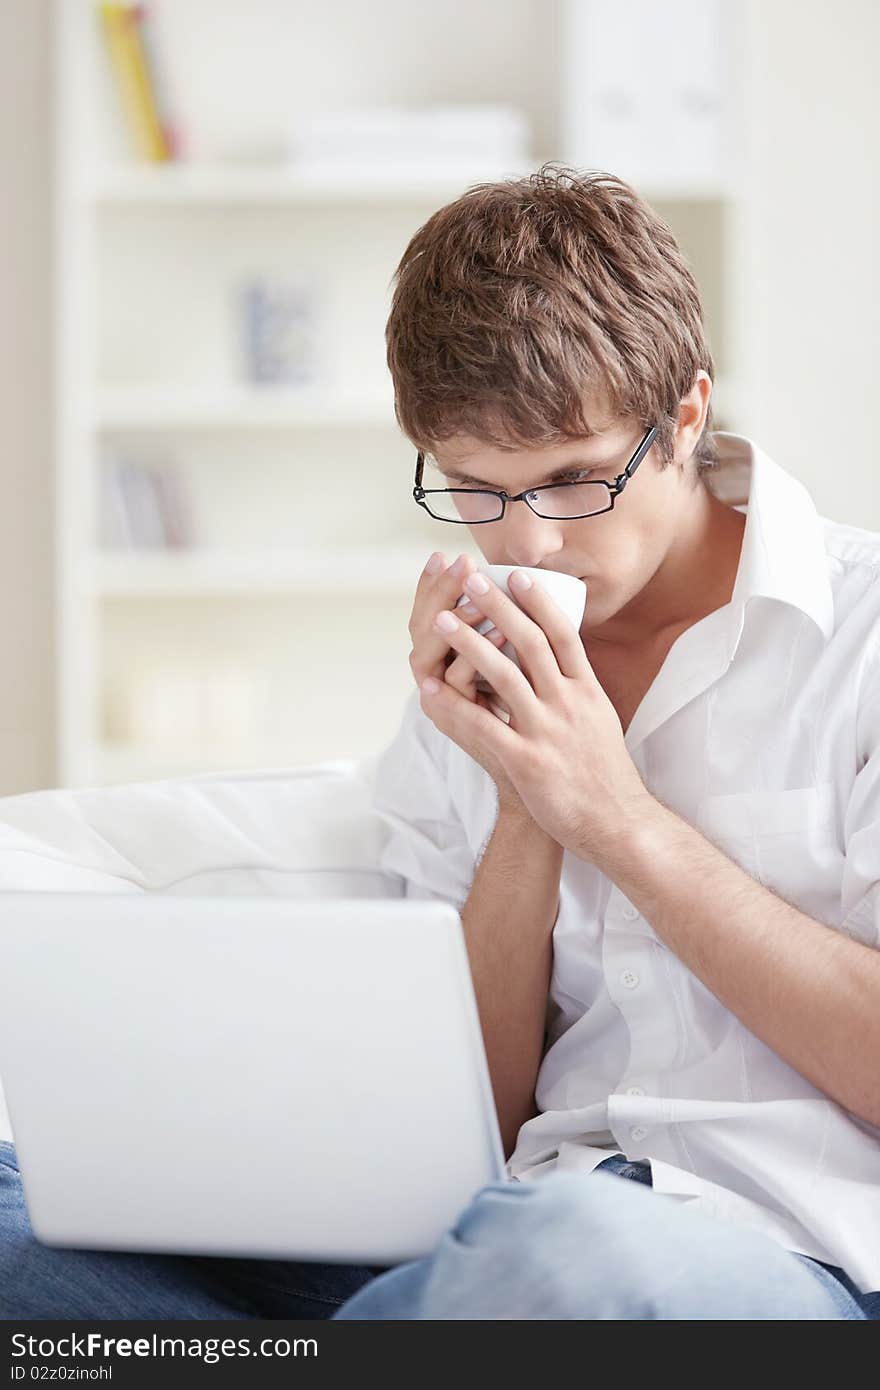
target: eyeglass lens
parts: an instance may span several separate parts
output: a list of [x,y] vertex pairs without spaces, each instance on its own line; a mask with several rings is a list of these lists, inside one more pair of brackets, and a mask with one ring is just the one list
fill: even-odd
[[[603,483],[583,482],[529,491],[528,500],[536,514],[553,519],[573,518],[607,510],[610,503],[609,490]],[[444,491],[429,492],[424,500],[431,514],[442,520],[459,521],[473,524],[499,519],[502,514],[502,500],[495,494],[464,488]]]

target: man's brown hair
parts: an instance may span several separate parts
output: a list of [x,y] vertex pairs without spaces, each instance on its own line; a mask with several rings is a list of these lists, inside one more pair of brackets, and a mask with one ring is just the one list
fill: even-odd
[[[395,288],[386,330],[387,360],[393,380],[397,422],[416,447],[426,451],[460,433],[502,449],[550,446],[595,433],[583,411],[588,397],[604,400],[615,418],[637,418],[644,428],[656,424],[662,467],[670,463],[680,400],[691,391],[698,369],[715,376],[696,281],[668,225],[634,189],[616,176],[602,171],[579,172],[553,161],[526,178],[476,185],[432,215],[410,241],[394,274]],[[694,454],[698,473],[714,465],[711,406]]]

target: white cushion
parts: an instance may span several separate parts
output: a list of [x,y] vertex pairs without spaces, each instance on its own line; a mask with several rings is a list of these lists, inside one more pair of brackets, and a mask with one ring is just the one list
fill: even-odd
[[338,895],[341,886],[354,895],[398,897],[403,894],[403,881],[380,870],[378,860],[388,832],[371,807],[369,769],[355,763],[337,762],[277,771],[209,775],[90,789],[41,791],[0,799],[0,891],[148,891],[180,894],[237,893],[304,897]]

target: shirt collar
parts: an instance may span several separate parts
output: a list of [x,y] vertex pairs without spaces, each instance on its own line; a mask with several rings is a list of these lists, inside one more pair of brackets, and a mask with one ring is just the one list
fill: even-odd
[[827,642],[834,628],[833,598],[824,541],[823,522],[806,487],[747,438],[724,431],[712,433],[718,452],[718,465],[703,475],[706,484],[721,501],[745,511],[746,519],[740,558],[731,603],[733,611],[742,613],[751,597],[768,597],[798,608],[812,619]]

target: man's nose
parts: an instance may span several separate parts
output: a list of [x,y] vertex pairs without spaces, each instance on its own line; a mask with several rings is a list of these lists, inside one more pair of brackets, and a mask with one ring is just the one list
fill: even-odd
[[504,518],[498,524],[503,530],[503,544],[508,563],[524,567],[537,568],[546,557],[559,551],[564,543],[559,520],[538,517],[523,500],[507,503]]

